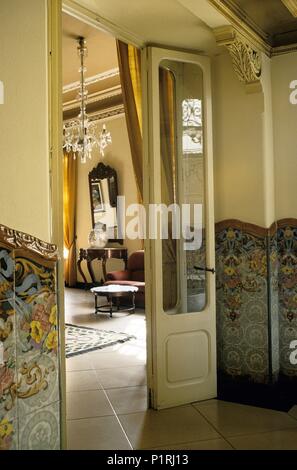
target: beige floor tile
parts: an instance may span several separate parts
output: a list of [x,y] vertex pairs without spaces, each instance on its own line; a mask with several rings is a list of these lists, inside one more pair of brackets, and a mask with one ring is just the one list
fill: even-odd
[[73,450],[127,450],[131,449],[130,445],[117,420],[114,416],[103,417],[87,419],[72,420],[67,422],[67,431],[68,449]]
[[110,415],[114,414],[112,409],[103,391],[96,390],[94,391],[88,391],[70,392],[66,394],[67,412],[66,412],[68,420],[73,419],[97,417]]
[[89,359],[89,355],[90,354],[86,353],[78,356],[72,357],[66,359],[66,371],[90,370],[94,368],[93,367]]
[[147,386],[142,386],[140,387],[134,387],[114,389],[107,390],[106,392],[114,409],[116,414],[125,414],[148,410],[147,409]]
[[297,450],[297,428],[295,429],[283,430],[264,433],[260,433],[251,435],[236,437],[229,438],[230,443],[238,450]]
[[126,348],[122,348],[112,352],[95,352],[89,355],[89,360],[92,367],[97,370],[103,369],[107,369],[123,367],[127,367],[137,365],[143,365],[145,362],[143,351],[131,346],[126,346]]
[[193,404],[219,432],[221,432],[224,437],[250,434],[261,432],[279,430],[292,427],[296,427],[296,421],[286,413],[272,410],[238,404],[211,400],[213,401]]
[[190,405],[158,411],[148,410],[145,412],[135,413],[124,415],[120,415],[119,418],[123,426],[134,449],[152,448],[158,446],[168,445],[177,443],[194,441],[203,439],[205,440],[220,437],[217,433],[197,411]]
[[294,405],[289,411],[288,413],[289,415],[297,420],[297,405]]
[[129,387],[142,386],[146,385],[146,365],[140,365],[138,366],[133,366],[121,368],[102,369],[96,371],[98,378],[104,389],[109,389],[125,387]]
[[201,441],[191,442],[172,445],[168,445],[161,447],[156,447],[155,450],[211,450],[233,450],[232,446],[228,442],[223,439],[211,439],[213,440]]
[[102,389],[96,373],[94,370],[88,370],[86,371],[68,371],[66,375],[66,391],[69,392],[92,390]]

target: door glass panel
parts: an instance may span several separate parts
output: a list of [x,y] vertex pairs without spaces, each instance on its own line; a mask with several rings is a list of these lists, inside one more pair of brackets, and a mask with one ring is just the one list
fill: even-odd
[[161,187],[162,203],[162,260],[163,282],[163,307],[164,311],[171,314],[197,312],[204,310],[207,301],[206,252],[205,221],[205,167],[203,134],[204,130],[203,109],[203,71],[197,64],[184,63],[176,61],[163,60],[159,68],[160,112]]

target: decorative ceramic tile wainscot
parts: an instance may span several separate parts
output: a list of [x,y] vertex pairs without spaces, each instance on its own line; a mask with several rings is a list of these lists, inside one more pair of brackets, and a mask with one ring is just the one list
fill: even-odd
[[285,219],[277,222],[267,229],[235,220],[228,220],[216,224],[216,251],[218,362],[218,370],[231,377],[245,378],[251,381],[265,384],[276,382],[280,376],[297,379],[297,367],[291,364],[289,358],[291,341],[297,339],[297,219]]
[[57,256],[56,247],[19,232],[0,226],[0,339],[3,351],[3,361],[0,365],[0,449],[60,449],[60,404],[58,324],[56,277]]

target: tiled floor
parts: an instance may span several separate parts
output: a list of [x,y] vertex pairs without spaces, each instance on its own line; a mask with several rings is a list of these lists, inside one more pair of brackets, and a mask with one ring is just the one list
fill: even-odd
[[136,314],[115,313],[112,320],[105,314],[95,317],[93,313],[94,299],[90,292],[69,288],[66,292],[66,321],[70,323],[132,333],[136,339],[123,344],[67,359],[67,397],[68,449],[99,449],[114,450],[137,449],[189,449],[210,450],[245,449],[297,449],[297,407],[287,413],[213,400],[160,411],[147,410],[145,358],[146,358],[145,341],[146,330],[144,312],[139,310]]

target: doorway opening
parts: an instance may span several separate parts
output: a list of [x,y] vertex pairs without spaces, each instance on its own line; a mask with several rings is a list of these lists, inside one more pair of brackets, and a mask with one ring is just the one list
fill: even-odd
[[[139,202],[141,196],[142,164],[135,168],[135,155],[131,156],[131,122],[127,122],[124,104],[123,81],[121,74],[125,72],[125,52],[130,46],[117,42],[115,38],[63,12],[63,32],[62,41],[63,53],[64,215],[65,298],[67,423],[68,447],[73,449],[90,448],[132,449],[131,444],[118,416],[147,410],[146,332],[144,261],[143,240],[124,237],[117,212],[117,196],[125,197],[125,207]],[[79,140],[72,127],[74,121],[81,112],[81,98],[84,92],[89,130],[98,140],[102,132],[110,133],[110,140],[104,148],[94,145],[86,162],[82,162],[79,152],[74,152]],[[87,50],[84,73],[84,89],[80,81],[81,65],[77,52],[82,39]],[[94,426],[105,431],[94,433]]]

